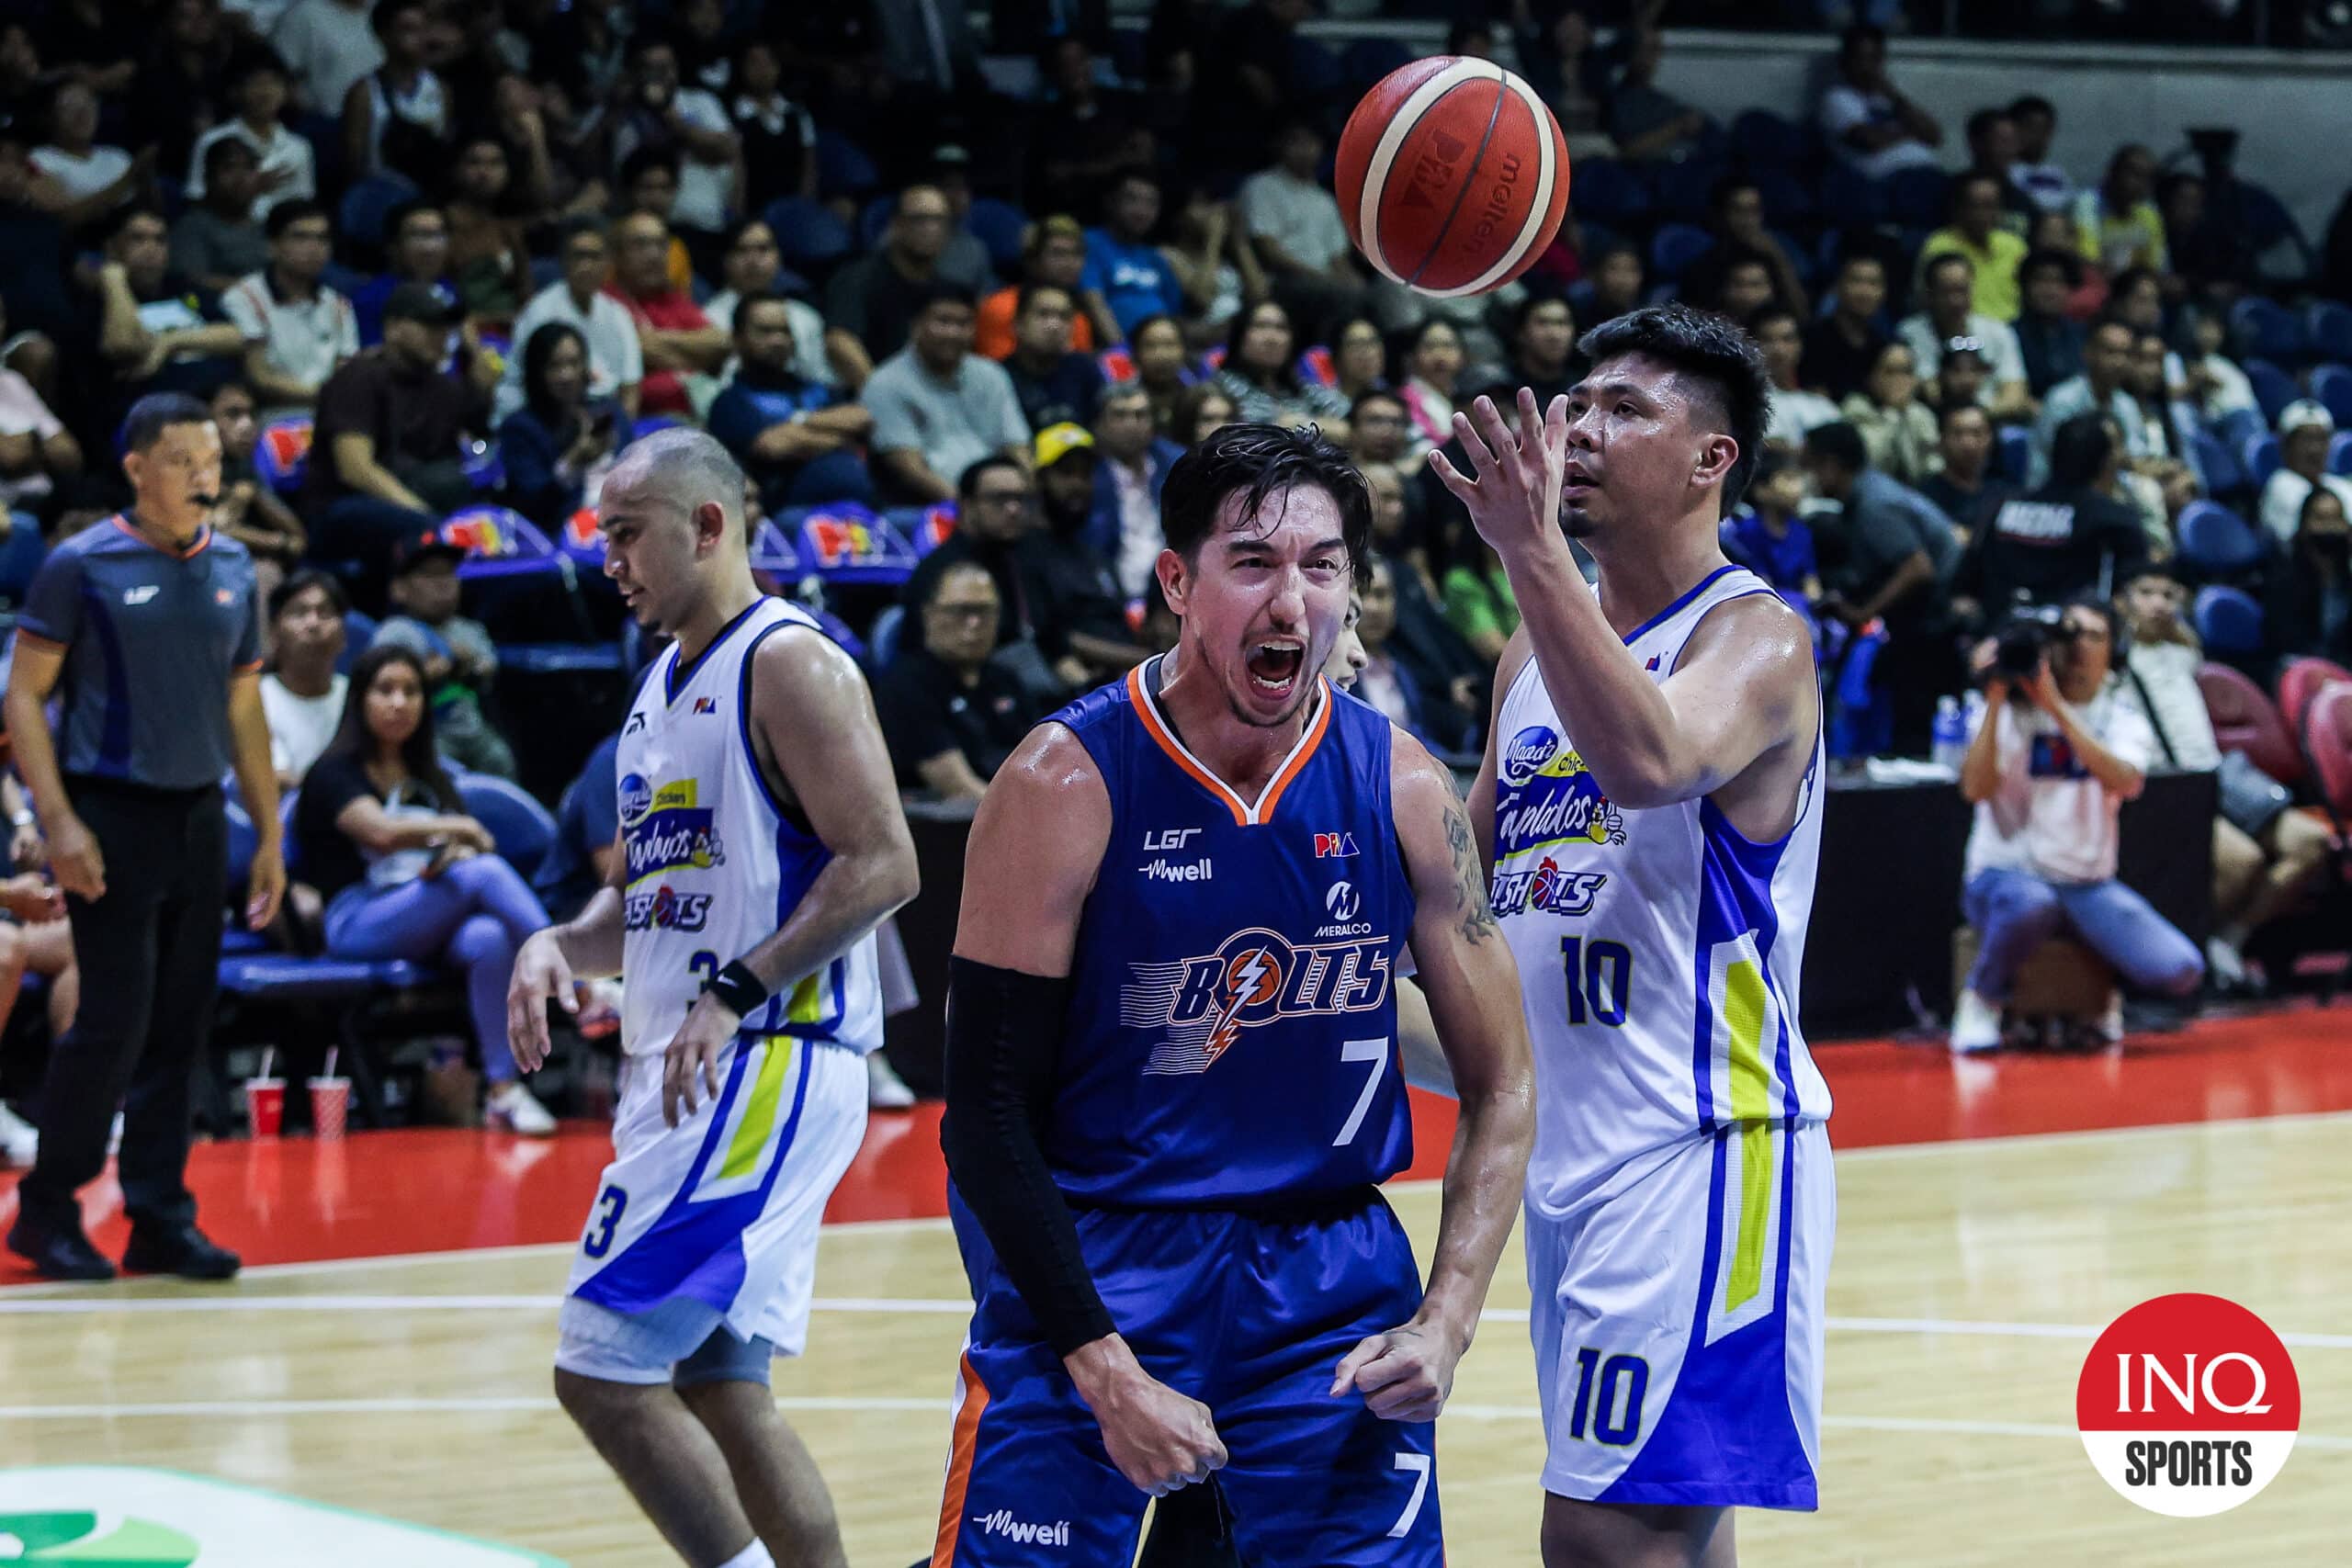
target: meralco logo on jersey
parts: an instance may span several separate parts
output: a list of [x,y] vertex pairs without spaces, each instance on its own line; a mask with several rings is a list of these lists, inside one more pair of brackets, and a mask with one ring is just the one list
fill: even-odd
[[1168,1040],[1154,1048],[1145,1071],[1154,1074],[1200,1073],[1238,1043],[1244,1032],[1282,1019],[1369,1010],[1380,1007],[1389,997],[1391,973],[1387,941],[1381,937],[1326,943],[1295,943],[1264,928],[1251,928],[1226,939],[1214,953],[1170,962],[1130,964],[1136,978],[1121,987],[1121,1018],[1130,1028],[1167,1028]]
[[642,776],[632,773],[621,779],[618,798],[622,818],[628,879],[630,884],[674,869],[706,870],[725,863],[724,845],[714,826],[715,808],[697,806],[697,780],[675,780],[653,789]]
[[1626,837],[1620,810],[1609,802],[1576,751],[1566,749],[1558,733],[1545,725],[1522,728],[1499,752],[1498,773],[1502,790],[1497,811],[1497,853],[1498,858],[1531,852],[1561,842],[1581,840],[1597,846],[1623,843]]

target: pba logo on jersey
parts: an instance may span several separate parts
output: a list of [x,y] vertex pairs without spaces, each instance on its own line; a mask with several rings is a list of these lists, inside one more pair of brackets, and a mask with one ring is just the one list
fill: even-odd
[[625,931],[668,930],[682,931],[699,931],[705,929],[714,896],[704,893],[680,893],[666,882],[654,888],[628,893],[625,898]]
[[725,863],[724,845],[714,826],[715,808],[697,805],[697,780],[675,780],[650,790],[641,777],[632,773],[622,780],[620,795],[628,877],[629,884],[677,869],[707,870]]
[[1561,843],[1579,840],[1597,846],[1622,844],[1626,837],[1621,811],[1608,801],[1577,753],[1565,747],[1558,733],[1546,726],[1532,726],[1519,731],[1499,754],[1498,773],[1503,788],[1497,813],[1497,853],[1498,858],[1529,852]]
[[1244,1032],[1283,1019],[1375,1010],[1388,998],[1391,976],[1387,942],[1380,936],[1326,943],[1295,943],[1264,928],[1252,928],[1227,939],[1214,953],[1164,963],[1131,963],[1136,979],[1121,987],[1121,1018],[1131,1028],[1167,1030],[1167,1040],[1154,1047],[1145,1070],[1148,1075],[1200,1074],[1239,1041]]
[[2297,1370],[2278,1336],[2255,1313],[2227,1298],[2185,1292],[2151,1299],[2125,1311],[2102,1332],[2084,1362],[2077,1387],[2077,1420],[2086,1455],[2115,1491],[2144,1509],[2175,1517],[2204,1517],[2232,1509],[2261,1492],[2284,1466],[2295,1443],[2301,1412]]
[[1509,916],[1527,908],[1572,918],[1589,914],[1598,894],[1608,881],[1607,874],[1563,870],[1551,856],[1545,856],[1533,871],[1496,871],[1490,899],[1496,916]]

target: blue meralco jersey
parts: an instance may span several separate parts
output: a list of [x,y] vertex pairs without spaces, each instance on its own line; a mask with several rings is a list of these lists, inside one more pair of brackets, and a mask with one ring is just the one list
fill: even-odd
[[1385,716],[1319,682],[1317,715],[1255,805],[1244,801],[1187,751],[1153,702],[1159,664],[1156,660],[1052,716],[1085,744],[1108,789],[1114,825],[1076,944],[1059,1089],[1044,1147],[1058,1185],[1076,1201],[1107,1205],[1243,1208],[1340,1192],[1380,1181],[1410,1163],[1412,1134],[1395,1031],[1395,960],[1409,931],[1415,904],[1391,827],[1391,727]]

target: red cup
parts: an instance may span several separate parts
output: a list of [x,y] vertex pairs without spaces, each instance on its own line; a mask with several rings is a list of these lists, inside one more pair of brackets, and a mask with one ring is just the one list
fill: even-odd
[[351,1089],[349,1078],[319,1077],[308,1079],[314,1135],[321,1140],[340,1140],[345,1136]]
[[244,1086],[248,1112],[250,1134],[254,1139],[277,1139],[281,1134],[286,1085],[282,1078],[269,1077],[250,1079]]

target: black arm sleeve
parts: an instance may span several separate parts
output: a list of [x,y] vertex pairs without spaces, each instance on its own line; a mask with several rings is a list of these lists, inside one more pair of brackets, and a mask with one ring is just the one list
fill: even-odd
[[1036,976],[959,958],[951,959],[942,1146],[951,1178],[1056,1354],[1063,1356],[1117,1331],[1087,1270],[1071,1213],[1046,1167],[1037,1132],[1053,1099],[1069,980]]

